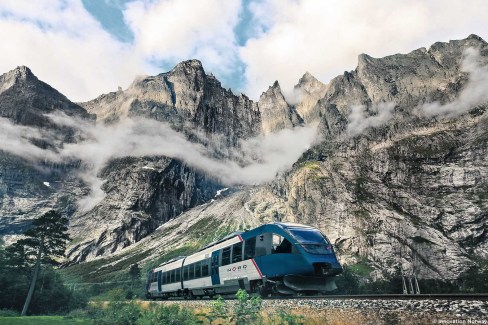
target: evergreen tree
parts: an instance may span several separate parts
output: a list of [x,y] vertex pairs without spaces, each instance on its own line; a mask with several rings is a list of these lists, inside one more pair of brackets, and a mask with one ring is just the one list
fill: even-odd
[[140,281],[141,275],[141,270],[137,262],[136,264],[132,264],[129,271],[129,274],[131,278],[132,284],[136,283],[136,282]]
[[54,210],[50,210],[32,222],[32,227],[24,233],[25,238],[18,241],[8,249],[12,260],[17,264],[17,267],[23,267],[25,262],[33,266],[33,272],[29,289],[21,315],[25,316],[31,302],[41,266],[43,264],[57,265],[58,263],[54,258],[64,256],[67,241],[70,240],[67,230],[68,219],[62,216]]

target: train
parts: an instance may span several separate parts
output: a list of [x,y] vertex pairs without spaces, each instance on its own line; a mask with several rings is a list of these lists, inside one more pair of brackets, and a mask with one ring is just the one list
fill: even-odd
[[338,261],[332,245],[325,235],[313,227],[301,224],[276,222],[262,225],[254,229],[242,232],[235,232],[217,241],[211,243],[190,256],[181,256],[167,261],[148,272],[145,291],[147,299],[166,299],[172,297],[180,297],[191,299],[205,296],[226,295],[235,293],[240,289],[266,297],[272,295],[294,295],[318,293],[323,294],[337,289],[333,278],[344,270]]

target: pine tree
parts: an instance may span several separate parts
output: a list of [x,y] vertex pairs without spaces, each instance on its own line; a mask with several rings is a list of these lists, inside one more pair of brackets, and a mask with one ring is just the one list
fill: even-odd
[[141,274],[141,270],[138,264],[139,263],[136,263],[131,265],[129,272],[130,278],[131,276],[132,284],[133,284],[138,281],[140,281]]
[[57,265],[58,263],[54,258],[64,256],[64,252],[66,247],[66,243],[70,240],[67,230],[68,219],[62,216],[54,210],[50,210],[32,222],[32,227],[24,233],[25,238],[18,241],[8,249],[13,253],[24,254],[26,262],[33,266],[33,272],[29,289],[21,315],[25,316],[29,307],[32,298],[39,273],[42,264],[46,264]]

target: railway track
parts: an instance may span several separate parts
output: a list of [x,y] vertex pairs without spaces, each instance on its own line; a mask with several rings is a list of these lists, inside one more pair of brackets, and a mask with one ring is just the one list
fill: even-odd
[[[354,300],[463,300],[484,301],[488,301],[488,294],[369,294],[367,295],[328,295],[316,296],[318,295],[310,296],[275,296],[263,298],[265,300],[349,300],[347,299]],[[205,298],[192,299],[187,301],[212,301],[214,298],[203,297]],[[188,300],[183,298],[170,298],[166,301],[183,301]],[[222,296],[226,300],[236,300],[235,296]]]
[[370,294],[366,295],[335,295],[313,296],[304,296],[282,297],[270,297],[264,299],[345,299],[368,300],[471,300],[488,301],[488,294]]

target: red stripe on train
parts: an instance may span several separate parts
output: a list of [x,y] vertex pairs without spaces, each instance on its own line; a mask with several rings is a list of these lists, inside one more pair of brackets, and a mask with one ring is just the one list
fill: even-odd
[[259,268],[254,260],[255,259],[251,259],[251,260],[259,274],[259,276],[262,278],[263,277],[261,272]]

